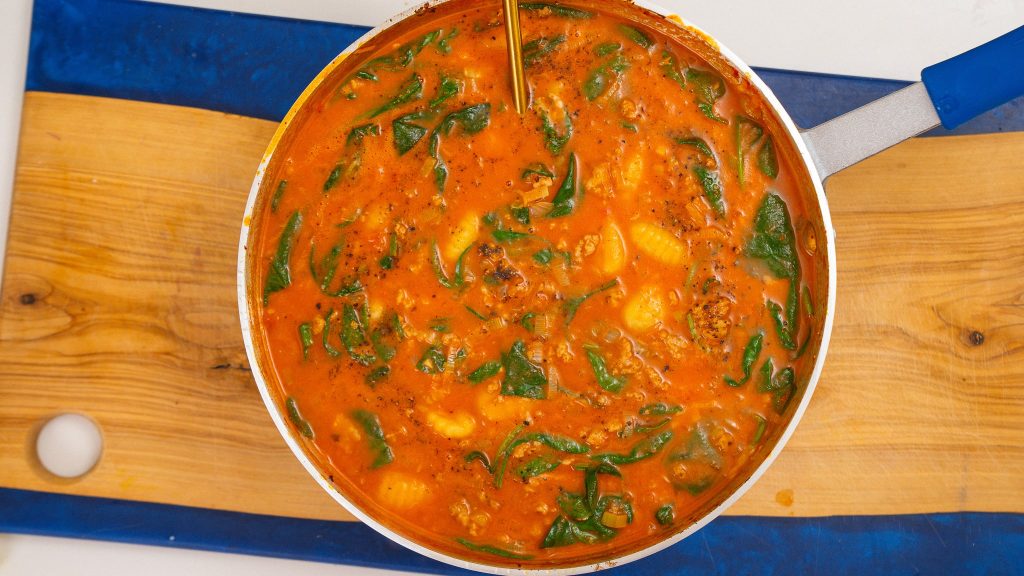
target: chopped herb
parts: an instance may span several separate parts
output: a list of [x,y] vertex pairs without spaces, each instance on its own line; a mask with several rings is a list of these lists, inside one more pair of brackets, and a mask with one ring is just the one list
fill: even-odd
[[390,99],[376,108],[367,113],[367,117],[372,118],[401,106],[410,102],[421,98],[424,84],[423,79],[419,74],[413,73],[399,88],[398,92]]
[[619,24],[617,27],[620,32],[630,40],[644,49],[649,49],[655,45],[655,43],[647,34],[636,28],[623,24]]
[[680,87],[685,89],[686,85],[686,81],[683,75],[680,71],[678,61],[675,55],[671,52],[667,50],[662,50],[662,59],[659,65],[665,77],[677,83]]
[[520,340],[515,342],[507,353],[502,353],[502,365],[505,371],[505,375],[501,387],[501,395],[516,396],[537,399],[543,399],[547,397],[546,387],[549,382],[542,369],[531,362],[527,357],[524,343]]
[[365,137],[380,135],[381,132],[380,125],[371,123],[354,127],[349,132],[346,139],[346,146],[358,145],[362,143]]
[[301,435],[309,439],[314,439],[314,432],[309,422],[303,418],[298,409],[297,404],[294,398],[288,397],[286,401],[286,408],[289,418],[293,424],[298,430]]
[[566,41],[567,37],[564,33],[554,37],[539,37],[533,40],[527,42],[522,45],[522,56],[524,68],[529,68],[539,63]]
[[655,455],[673,438],[673,433],[670,429],[655,435],[644,439],[634,445],[628,454],[603,453],[591,456],[595,460],[601,461],[616,465],[631,464]]
[[275,254],[270,262],[263,293],[263,302],[264,306],[268,305],[269,295],[286,288],[291,285],[290,258],[295,239],[302,224],[302,217],[300,211],[295,211],[290,217],[283,229],[278,241],[278,246]]
[[754,222],[754,233],[746,247],[746,252],[749,256],[763,261],[775,277],[790,280],[784,315],[780,305],[770,300],[766,302],[766,306],[774,321],[777,333],[784,348],[791,350],[796,350],[795,340],[798,329],[798,287],[800,276],[800,267],[792,224],[786,204],[777,194],[770,193],[765,198],[757,212]]
[[579,308],[586,300],[599,293],[610,289],[618,285],[618,279],[612,279],[599,287],[581,296],[567,299],[563,302],[562,307],[563,312],[566,318],[566,326],[570,323],[577,313]]
[[720,181],[718,171],[710,170],[699,164],[694,166],[693,170],[699,181],[704,192],[706,198],[712,207],[719,216],[724,216],[726,208],[724,203],[722,186]]
[[298,328],[299,337],[302,350],[303,360],[308,359],[309,350],[313,343],[313,338],[311,326],[309,323],[302,323]]
[[473,551],[487,553],[506,558],[520,560],[528,560],[533,558],[533,555],[520,554],[490,545],[482,545],[474,543],[462,538],[456,538],[455,540],[467,548]]
[[427,348],[416,365],[416,369],[427,374],[441,374],[445,369],[447,358],[440,346],[435,344]]
[[545,145],[550,152],[554,155],[559,155],[573,135],[573,126],[570,114],[565,110],[562,124],[563,124],[561,133],[557,130],[547,114],[542,111],[538,111],[538,115],[541,120],[542,128],[545,138]]
[[493,361],[488,361],[473,371],[468,376],[468,381],[475,383],[480,383],[498,374],[502,366],[501,362]]
[[554,178],[556,176],[547,166],[542,163],[536,162],[538,163],[531,163],[522,173],[521,177],[525,179],[531,175],[536,175],[550,178]]
[[642,407],[638,410],[640,415],[673,415],[682,411],[683,407],[679,405],[671,405],[661,402],[657,403],[649,404]]
[[552,15],[570,19],[589,19],[593,17],[593,13],[580,9],[559,4],[543,2],[520,2],[519,9],[527,11],[543,11],[547,10]]
[[460,80],[445,75],[441,77],[437,93],[433,99],[429,102],[428,106],[433,109],[438,107],[449,99],[455,96],[461,91],[463,84]]
[[552,218],[564,217],[572,213],[576,207],[577,195],[577,185],[576,166],[577,162],[575,153],[570,153],[568,163],[566,176],[556,193],[552,201],[553,206],[546,216]]
[[737,381],[728,376],[724,376],[725,383],[732,387],[738,387],[743,385],[750,379],[752,371],[752,367],[760,355],[762,349],[763,333],[759,331],[750,338],[744,350],[741,365],[743,373],[743,377]]
[[271,202],[271,212],[276,213],[279,204],[287,188],[287,180],[281,180],[278,185],[272,197]]
[[368,372],[364,379],[365,383],[372,388],[380,381],[386,378],[390,373],[390,367],[386,365],[375,368]]
[[538,456],[521,465],[516,471],[517,474],[524,482],[530,478],[542,475],[559,467],[560,461],[547,458],[542,456]]
[[386,441],[379,418],[371,412],[362,409],[358,409],[351,412],[351,416],[362,428],[366,434],[370,450],[375,453],[375,458],[371,465],[373,469],[391,463],[394,458],[392,450]]
[[638,125],[624,121],[620,122],[620,126],[634,133],[638,133],[639,129]]
[[693,88],[695,93],[698,108],[706,117],[721,123],[728,123],[727,120],[717,115],[714,108],[715,104],[726,92],[726,85],[724,79],[715,72],[689,68],[686,71],[686,79]]
[[674,521],[674,508],[672,504],[665,504],[657,509],[655,513],[655,517],[658,523],[663,526],[671,525]]
[[620,392],[626,384],[627,379],[622,376],[616,376],[610,373],[603,357],[599,354],[597,346],[590,344],[583,345],[583,347],[593,371],[598,384],[602,388],[607,391],[614,393]]
[[582,88],[583,93],[586,98],[591,101],[595,100],[605,93],[619,75],[624,72],[630,67],[629,62],[621,53],[615,53],[615,55],[594,69],[587,75]]

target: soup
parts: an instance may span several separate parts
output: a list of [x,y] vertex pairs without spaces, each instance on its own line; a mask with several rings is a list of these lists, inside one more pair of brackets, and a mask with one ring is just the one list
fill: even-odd
[[732,70],[700,56],[707,47],[624,3],[607,12],[590,4],[521,4],[530,109],[520,117],[511,103],[500,4],[455,2],[428,9],[343,62],[306,106],[310,110],[280,143],[254,222],[252,308],[266,369],[292,425],[323,474],[360,508],[400,534],[431,549],[495,566],[559,566],[617,557],[683,530],[733,490],[765,456],[788,418],[787,408],[814,362],[805,352],[815,337],[815,235],[805,216],[804,181],[791,144],[756,91]]

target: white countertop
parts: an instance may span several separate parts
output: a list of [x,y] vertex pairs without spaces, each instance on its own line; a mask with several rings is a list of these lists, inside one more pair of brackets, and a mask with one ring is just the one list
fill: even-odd
[[[1024,23],[1024,0],[862,0],[853,3],[848,0],[659,0],[711,34],[753,66],[910,80],[918,80],[920,69],[996,37]],[[207,576],[228,574],[309,576],[326,574],[383,575],[395,572],[304,562],[91,541],[0,534],[0,576],[42,575],[125,576],[144,572],[149,576],[180,575]],[[4,253],[31,18],[32,0],[0,0],[4,8],[0,29],[0,89],[4,96],[0,102],[0,256]],[[372,25],[416,2],[403,0],[172,0],[168,3],[289,17]],[[765,23],[771,23],[770,35],[765,36]]]

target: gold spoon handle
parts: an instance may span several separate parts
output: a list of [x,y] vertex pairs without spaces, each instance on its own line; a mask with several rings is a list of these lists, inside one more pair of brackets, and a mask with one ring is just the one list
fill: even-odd
[[527,94],[522,55],[522,45],[518,4],[518,0],[503,0],[503,5],[510,74],[512,85],[515,108],[520,115],[524,114],[527,106]]

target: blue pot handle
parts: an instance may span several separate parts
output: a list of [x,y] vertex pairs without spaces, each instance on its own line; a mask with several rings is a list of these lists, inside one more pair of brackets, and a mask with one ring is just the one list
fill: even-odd
[[981,46],[937,64],[930,66],[922,71],[922,79],[943,126],[948,129],[952,129],[980,114],[1024,94],[1024,25]]

